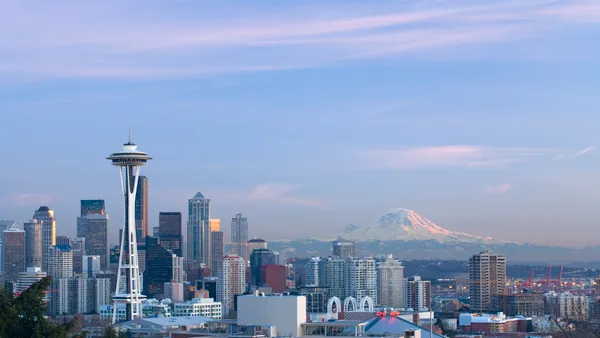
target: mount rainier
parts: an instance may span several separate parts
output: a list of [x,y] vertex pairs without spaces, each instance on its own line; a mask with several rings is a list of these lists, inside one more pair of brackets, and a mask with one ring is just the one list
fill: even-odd
[[414,240],[418,241],[433,240],[442,243],[451,243],[455,242],[464,243],[507,243],[507,241],[496,240],[490,237],[482,237],[459,232],[452,231],[441,227],[428,219],[409,209],[398,208],[391,210],[382,216],[375,222],[365,228],[354,225],[347,226],[343,232],[336,235],[337,238],[342,238],[347,240],[364,241],[368,241],[377,240],[381,241],[398,240]]

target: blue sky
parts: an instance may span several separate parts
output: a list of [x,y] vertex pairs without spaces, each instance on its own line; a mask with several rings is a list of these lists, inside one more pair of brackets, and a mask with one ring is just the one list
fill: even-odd
[[408,207],[448,229],[511,240],[579,246],[600,244],[595,236],[600,198],[598,144],[600,95],[600,3],[593,1],[304,1],[300,2],[112,1],[88,3],[2,1],[0,5],[0,112],[0,219],[26,220],[42,202],[56,210],[59,234],[73,235],[80,199],[104,198],[107,202],[113,241],[122,218],[118,173],[104,158],[123,144],[131,125],[134,142],[155,158],[143,171],[150,179],[150,225],[158,224],[158,211],[185,211],[187,200],[199,190],[213,201],[213,217],[221,217],[226,231],[231,214],[241,211],[249,216],[251,234],[269,239],[327,236],[351,223],[366,226],[390,208]]

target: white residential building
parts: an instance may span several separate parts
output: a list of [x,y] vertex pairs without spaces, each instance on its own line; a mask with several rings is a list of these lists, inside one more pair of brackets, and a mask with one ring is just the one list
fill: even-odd
[[222,303],[222,309],[223,317],[227,317],[234,306],[235,296],[243,294],[245,289],[246,262],[242,256],[234,255],[226,255],[220,263],[218,283],[218,295],[217,300]]
[[172,268],[172,280],[176,282],[177,283],[182,283],[186,280],[185,276],[184,259],[183,257],[178,257],[177,255],[173,255]]
[[54,279],[65,278],[69,278],[73,277],[73,258],[72,254],[71,247],[67,246],[52,246],[49,248],[48,265],[48,275]]
[[377,292],[379,303],[380,305],[385,307],[400,308],[404,308],[404,268],[401,262],[394,259],[392,255],[389,255],[386,260],[377,264]]
[[412,309],[415,311],[427,311],[431,309],[431,282],[422,280],[420,276],[414,276],[406,279],[404,290],[405,290],[404,301],[405,305],[404,306],[405,309]]
[[221,302],[217,302],[210,298],[195,298],[191,301],[174,304],[173,316],[201,316],[216,319],[222,319],[222,306]]
[[545,294],[546,302],[546,313],[557,318],[572,320],[586,320],[589,316],[589,298],[585,295],[577,295],[567,292],[557,293],[552,291]]
[[377,276],[376,261],[371,258],[349,258],[347,261],[347,284],[346,295],[353,297],[358,301],[364,297],[367,296],[371,298],[374,304],[378,304],[377,291]]
[[14,293],[18,295],[29,288],[30,286],[39,281],[43,278],[47,276],[47,273],[41,271],[41,267],[28,267],[26,272],[19,273],[19,277],[17,282],[15,286]]

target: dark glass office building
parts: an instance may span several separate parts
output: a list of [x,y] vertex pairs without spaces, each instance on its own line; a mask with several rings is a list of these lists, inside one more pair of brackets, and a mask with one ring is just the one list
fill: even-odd
[[81,217],[83,217],[89,215],[104,215],[105,213],[105,204],[104,200],[81,200]]
[[138,184],[136,192],[135,207],[135,213],[136,235],[138,243],[140,244],[144,243],[144,239],[148,234],[148,178],[144,176],[139,176],[138,180]]
[[257,287],[261,286],[261,267],[268,265],[275,265],[277,260],[274,252],[268,249],[256,249],[251,253],[250,258],[250,282],[251,286]]
[[[182,214],[179,212],[159,212],[159,231],[158,235],[161,245],[165,248],[173,251],[173,253],[182,258]],[[155,233],[153,237],[158,237]]]
[[143,274],[144,294],[150,298],[164,294],[164,283],[173,281],[173,255],[172,251],[166,249],[160,244],[160,240],[155,237],[151,237],[147,236],[145,240],[146,244],[146,265]]

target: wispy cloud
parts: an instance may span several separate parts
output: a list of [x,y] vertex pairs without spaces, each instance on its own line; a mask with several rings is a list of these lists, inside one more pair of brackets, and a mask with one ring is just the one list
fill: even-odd
[[553,23],[557,18],[568,24],[591,21],[600,10],[600,3],[591,0],[557,3],[542,0],[495,2],[460,1],[456,2],[388,2],[376,4],[346,3],[336,5],[314,2],[299,4],[288,3],[275,7],[258,2],[249,7],[242,5],[235,8],[214,3],[210,6],[191,1],[165,4],[157,3],[145,4],[144,15],[137,15],[138,8],[119,1],[80,2],[67,5],[53,1],[35,1],[36,11],[18,1],[6,1],[0,14],[0,51],[3,55],[0,74],[23,78],[38,77],[132,78],[209,76],[234,72],[256,72],[325,66],[352,60],[377,59],[405,55],[422,56],[433,51],[460,46],[466,55],[471,55],[466,47],[484,44],[496,44],[544,34],[553,29]]
[[484,193],[489,194],[504,194],[508,192],[508,191],[512,189],[512,186],[509,184],[501,184],[497,185],[489,185],[484,187],[483,189]]
[[557,161],[561,160],[565,158],[565,155],[564,154],[560,154],[556,156],[553,159],[553,161]]
[[53,196],[49,194],[39,193],[22,193],[12,196],[11,199],[12,203],[16,206],[27,206],[44,205],[49,203],[55,200]]
[[300,185],[276,183],[268,183],[266,184],[258,185],[248,192],[229,192],[222,194],[216,193],[219,195],[223,195],[229,198],[246,202],[267,202],[271,203],[292,205],[311,206],[319,206],[322,204],[317,201],[293,196],[292,193],[300,188]]
[[420,147],[376,149],[365,150],[361,154],[362,158],[366,166],[373,169],[408,169],[434,167],[501,167],[520,162],[536,157],[547,155],[551,152],[547,149],[523,148],[508,148],[462,145],[450,145],[446,146]]
[[571,156],[572,159],[579,157],[588,153],[596,149],[596,147],[595,146],[591,146],[577,152],[572,155]]

